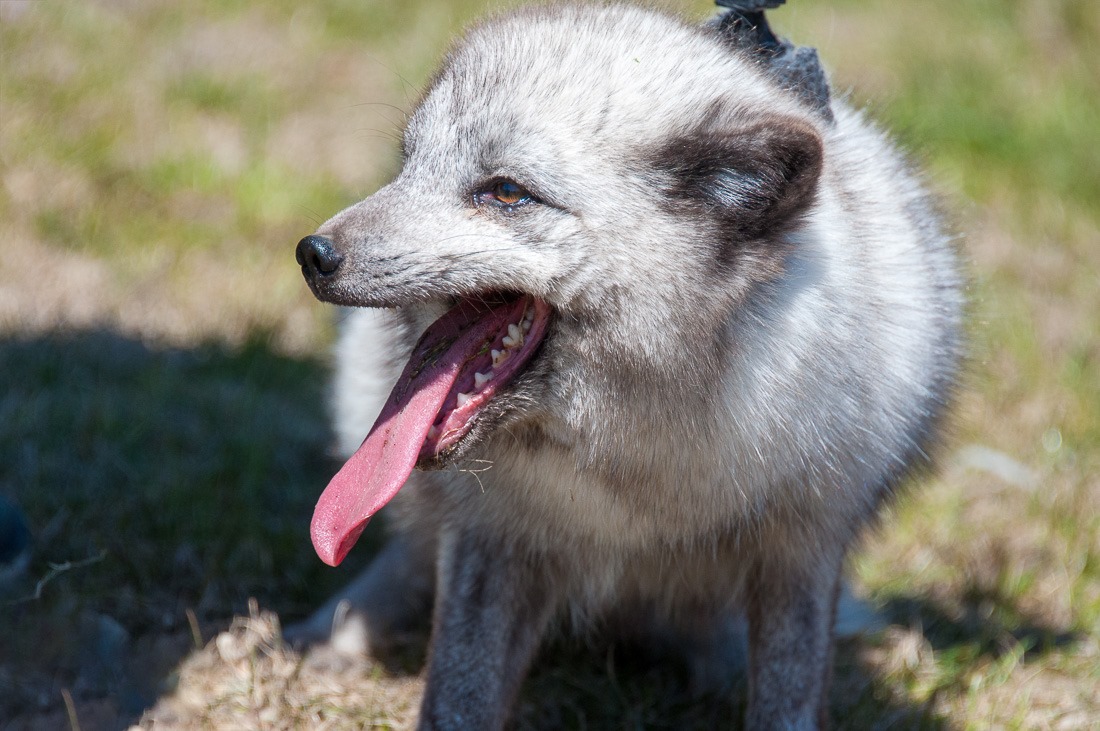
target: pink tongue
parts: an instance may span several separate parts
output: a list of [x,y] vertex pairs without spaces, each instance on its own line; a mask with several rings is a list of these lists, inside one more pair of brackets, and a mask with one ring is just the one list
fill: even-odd
[[472,358],[510,322],[518,322],[530,300],[524,297],[486,312],[469,302],[453,307],[426,330],[370,432],[360,447],[330,482],[317,503],[311,524],[311,537],[318,556],[331,567],[340,564],[360,536],[370,518],[396,495],[414,468],[427,434],[466,362]]

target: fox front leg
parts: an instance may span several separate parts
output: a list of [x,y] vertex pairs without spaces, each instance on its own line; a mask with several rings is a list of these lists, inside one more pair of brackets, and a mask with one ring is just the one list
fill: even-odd
[[419,723],[420,730],[500,729],[509,716],[526,672],[556,606],[546,569],[510,547],[501,545],[468,531],[445,535],[441,541],[438,584],[426,686]]
[[749,630],[749,694],[746,728],[751,730],[776,729],[807,731],[827,726],[826,692],[833,658],[833,629],[843,552],[828,552],[812,561],[805,556],[793,562],[788,556],[775,562],[764,560],[756,571],[751,582],[748,606]]

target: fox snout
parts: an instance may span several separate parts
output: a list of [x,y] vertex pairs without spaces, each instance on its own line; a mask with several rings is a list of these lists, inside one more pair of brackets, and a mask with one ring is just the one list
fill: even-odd
[[311,235],[303,238],[297,245],[295,254],[297,263],[302,267],[303,274],[310,287],[315,290],[320,283],[334,276],[345,258],[337,250],[333,241],[325,237],[317,235]]
[[312,234],[301,239],[296,246],[295,258],[311,291],[318,300],[332,304],[350,306],[377,306],[377,303],[360,301],[360,296],[356,292],[357,279],[362,278],[361,267],[356,267],[355,257],[348,258],[349,252],[336,235],[332,237],[319,234]]

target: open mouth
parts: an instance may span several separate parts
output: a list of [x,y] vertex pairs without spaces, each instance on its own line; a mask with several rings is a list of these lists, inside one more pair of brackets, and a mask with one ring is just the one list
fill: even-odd
[[371,517],[396,495],[416,465],[427,465],[455,451],[491,399],[526,368],[545,335],[551,318],[551,306],[531,295],[462,300],[429,326],[421,337],[378,418],[362,445],[331,481],[317,503],[311,525],[311,537],[319,557],[330,565],[337,566],[351,549]]

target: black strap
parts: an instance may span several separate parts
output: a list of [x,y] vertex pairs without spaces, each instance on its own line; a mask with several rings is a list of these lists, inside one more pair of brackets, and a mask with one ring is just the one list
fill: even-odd
[[774,9],[784,4],[786,0],[716,0],[717,5],[735,10],[746,12],[759,11]]
[[764,11],[774,9],[784,4],[785,0],[715,0],[716,4],[727,9],[714,23],[723,35],[732,43],[753,55],[758,56],[777,80],[797,94],[826,119],[831,121],[830,94],[827,78],[814,49],[806,47],[798,47],[776,36],[769,27]]

